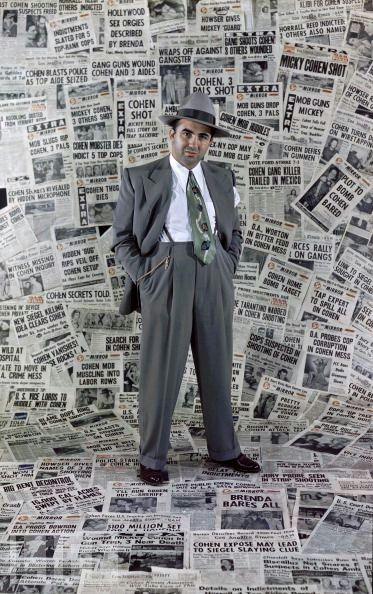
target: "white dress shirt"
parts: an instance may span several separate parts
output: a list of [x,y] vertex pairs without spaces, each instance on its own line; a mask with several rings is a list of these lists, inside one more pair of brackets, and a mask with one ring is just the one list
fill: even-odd
[[[172,185],[170,206],[167,214],[165,224],[170,235],[173,241],[178,242],[192,241],[192,231],[189,219],[186,192],[186,188],[189,174],[189,170],[178,162],[171,154],[170,157],[170,164],[172,171]],[[214,231],[215,227],[216,218],[214,205],[208,190],[200,161],[192,171],[200,189],[205,203],[212,231]],[[240,202],[240,196],[234,186],[235,206]],[[160,237],[160,241],[169,241],[164,229]]]

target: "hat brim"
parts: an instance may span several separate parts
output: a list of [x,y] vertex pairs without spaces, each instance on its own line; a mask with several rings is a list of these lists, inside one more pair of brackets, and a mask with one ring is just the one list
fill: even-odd
[[182,119],[187,119],[204,125],[209,127],[213,132],[213,137],[230,137],[230,133],[228,131],[199,119],[189,117],[181,116],[172,116],[162,115],[157,117],[161,122],[167,125],[172,126],[173,123]]

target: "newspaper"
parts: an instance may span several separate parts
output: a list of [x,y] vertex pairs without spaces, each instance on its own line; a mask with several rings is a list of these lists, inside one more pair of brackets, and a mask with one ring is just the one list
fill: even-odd
[[373,300],[367,295],[361,294],[356,308],[353,317],[352,326],[360,332],[366,332],[368,333],[372,331],[373,309]]
[[260,380],[254,401],[252,405],[254,418],[268,419],[270,421],[280,421],[296,419],[306,409],[310,394],[308,390],[304,390],[300,389],[296,386],[264,374]]
[[0,101],[0,128],[2,132],[3,140],[8,139],[14,139],[16,135],[21,143],[23,140],[25,127],[30,124],[42,122],[47,120],[47,103],[43,97],[24,97],[26,98],[11,99],[4,101]]
[[339,108],[352,113],[364,116],[366,118],[371,118],[373,106],[372,99],[373,101],[373,78],[369,73],[365,74],[362,72],[355,72],[349,81],[339,104]]
[[94,509],[101,511],[104,499],[104,491],[99,487],[95,485],[91,487],[71,489],[66,493],[61,493],[57,494],[49,493],[44,497],[39,495],[35,498],[28,500],[24,507],[28,512],[35,513],[41,512],[51,514],[69,512],[77,513]]
[[283,488],[273,489],[261,489],[248,487],[245,489],[238,489],[220,488],[217,492],[216,529],[220,529],[229,530],[233,529],[248,530],[271,530],[276,531],[290,528],[290,524],[286,499],[286,494]]
[[300,212],[305,215],[317,226],[326,232],[332,231],[340,224],[341,220],[349,215],[353,209],[369,191],[370,185],[368,181],[349,164],[344,158],[337,155],[326,165],[321,173],[314,182],[309,185],[301,195],[296,198],[292,205]]
[[[246,30],[237,32],[226,32],[224,35],[224,50],[226,55],[234,55],[240,57],[239,65],[240,69],[240,80],[243,84],[242,89],[248,85],[256,84],[257,88],[257,92],[270,93],[280,90],[275,82],[278,44],[275,30],[249,31]],[[276,104],[276,93],[273,100]],[[247,92],[245,91],[240,91],[238,86],[237,92]],[[252,117],[247,112],[246,117]],[[268,106],[268,110],[273,107]],[[279,106],[283,105],[280,101]]]
[[348,426],[335,423],[322,422],[318,421],[314,421],[311,426],[289,441],[287,446],[309,450],[318,453],[325,454],[325,459],[330,460],[339,454],[343,449],[351,444],[361,433],[361,428],[353,426]]
[[344,78],[347,74],[348,58],[347,52],[320,45],[315,46],[300,42],[285,41],[281,52],[277,77],[278,82],[282,82],[284,86],[284,111],[283,130],[285,139],[293,137],[305,141],[311,140],[316,144],[322,145],[323,141],[334,107],[334,102],[341,92]]
[[270,256],[266,260],[261,272],[258,282],[259,289],[260,288],[278,292],[289,297],[288,320],[295,320],[298,316],[300,308],[311,282],[312,274],[308,271],[301,267],[274,257]]
[[348,285],[359,290],[363,291],[370,296],[373,296],[373,271],[371,261],[356,252],[352,248],[347,247],[338,260],[333,270],[333,275],[340,279]]
[[171,500],[170,488],[167,486],[153,487],[140,483],[116,482],[109,483],[105,491],[105,500],[103,506],[103,512],[111,512],[125,514],[131,513],[137,514],[170,512]]
[[158,139],[161,125],[157,117],[161,112],[161,81],[160,77],[155,77],[151,78],[147,76],[134,78],[118,79],[115,82],[114,94],[115,112],[114,126],[118,137],[122,138],[136,140],[143,139]]
[[278,295],[278,293],[270,293],[264,290],[258,289],[250,289],[238,288],[235,294],[235,306],[233,319],[235,336],[235,342],[237,350],[242,350],[246,347],[247,338],[250,332],[279,341],[283,339],[284,332],[288,310],[288,301],[286,296]]
[[364,553],[372,547],[372,519],[373,507],[370,503],[357,502],[338,496],[337,495],[328,510],[312,532],[302,550],[305,553],[322,552],[342,553],[347,552]]
[[305,10],[290,12],[279,12],[277,19],[280,36],[289,40],[296,40],[305,41],[309,43],[315,42],[334,47],[341,47],[343,42],[347,26],[347,19],[344,7],[334,7],[332,12],[330,8],[318,9],[316,15],[314,11],[309,12]]
[[110,81],[106,79],[102,79],[91,83],[71,85],[64,88],[65,92],[67,111],[72,138],[77,141],[94,140],[96,141],[109,139],[113,137],[113,104],[110,89]]
[[59,285],[60,280],[55,256],[50,240],[44,242],[40,242],[10,258],[7,262],[7,268],[11,285],[16,286],[19,291],[20,296],[26,296],[40,293],[45,290],[51,289]]
[[53,458],[39,458],[35,468],[35,479],[44,478],[68,474],[72,474],[83,488],[90,484],[93,472],[93,461],[91,458],[71,457],[61,457],[57,459]]
[[[225,56],[222,48],[219,56],[211,47],[211,55],[209,55],[194,53],[191,66],[191,92],[200,91],[208,94],[212,97],[218,97],[222,96],[225,98],[233,97],[238,81],[237,71],[235,67],[235,56]],[[166,74],[162,80],[165,81]]]
[[356,334],[353,329],[329,325],[314,321],[307,321],[304,343],[305,347],[302,351],[297,370],[298,383],[304,387],[316,389],[333,393],[337,395],[347,394],[349,380],[351,369],[353,351]]
[[88,13],[79,14],[51,20],[47,24],[47,29],[49,36],[49,45],[51,52],[57,55],[65,55],[78,53],[92,48],[96,46],[96,42],[94,24],[92,15]]
[[71,177],[73,170],[72,166],[71,149],[66,121],[64,117],[60,117],[46,122],[27,126],[28,157],[29,161],[29,172],[34,184],[38,185],[48,182],[59,182],[67,178]]
[[257,530],[231,530],[197,531],[191,533],[191,568],[202,570],[204,575],[214,572],[215,577],[219,576],[219,584],[226,577],[222,572],[226,571],[233,572],[228,574],[230,580],[236,580],[238,576],[255,584],[261,582],[261,573],[258,553],[294,552],[299,551],[299,542],[295,531],[291,529],[278,531],[274,530],[269,531]]
[[0,240],[1,256],[5,261],[21,251],[26,249],[36,243],[37,239],[29,223],[22,210],[21,206],[16,203],[4,209],[0,209],[0,227],[1,235]]
[[62,476],[45,479],[37,479],[28,481],[14,482],[11,484],[0,487],[0,493],[3,499],[9,503],[21,501],[29,501],[39,492],[48,491],[58,493],[79,488],[79,485],[72,475],[60,475]]
[[242,257],[243,262],[248,261],[256,261],[263,266],[263,255],[274,255],[286,260],[289,256],[290,249],[293,241],[296,228],[295,225],[257,213],[252,213],[248,219],[248,226],[244,240],[243,247]]
[[356,290],[345,288],[340,284],[332,281],[327,281],[315,275],[314,281],[309,285],[307,294],[302,304],[299,315],[299,319],[303,321],[313,319],[320,320],[324,322],[333,322],[342,325],[349,325],[357,303],[359,294]]
[[4,2],[5,12],[3,16],[3,24],[0,34],[0,44],[2,55],[9,59],[15,56],[28,56],[43,57],[47,54],[48,48],[48,35],[46,24],[50,18],[58,13],[58,9],[57,5],[53,3],[44,5],[41,9],[31,1],[26,0],[21,6],[17,6],[16,12],[11,2]]
[[250,214],[255,213],[259,213],[266,216],[283,220],[289,207],[289,203],[302,191],[303,185],[303,173],[301,161],[295,160],[276,160],[254,161],[250,160],[248,169],[247,188],[249,199],[249,208]]
[[44,387],[39,387],[35,389],[28,387],[23,388],[16,386],[11,386],[4,395],[5,396],[1,406],[1,411],[14,412],[20,409],[26,409],[34,411],[40,411],[43,415],[45,410],[56,409],[72,409],[75,398],[75,390],[71,388],[53,389],[47,389]]
[[108,454],[102,453],[96,453],[93,458],[93,475],[92,480],[96,484],[100,485],[106,489],[109,483],[112,481],[118,482],[123,481],[132,482],[136,481],[139,464],[137,455],[133,454],[124,455],[119,453]]
[[212,32],[217,33],[222,33],[236,31],[241,31],[245,29],[243,6],[240,2],[235,2],[235,0],[202,0],[196,4],[196,29],[203,34]]
[[96,228],[78,228],[63,226],[65,227],[54,227],[53,232],[53,237],[61,278],[62,289],[68,289],[83,285],[93,285],[103,283],[105,280],[104,269],[97,242],[98,237]]
[[146,142],[144,138],[141,144],[134,140],[127,140],[125,144],[123,159],[123,167],[133,167],[153,161],[169,155],[168,143],[167,139],[163,139],[155,141]]
[[368,428],[341,452],[334,458],[330,465],[334,467],[344,467],[348,464],[348,468],[361,469],[367,469],[371,468],[373,458],[372,449],[373,431]]
[[143,54],[149,51],[149,33],[148,29],[145,25],[149,19],[148,2],[136,0],[137,1],[130,4],[132,6],[124,7],[121,2],[114,2],[105,7],[105,42],[104,51],[111,53],[118,53],[122,54],[124,51],[135,54]]

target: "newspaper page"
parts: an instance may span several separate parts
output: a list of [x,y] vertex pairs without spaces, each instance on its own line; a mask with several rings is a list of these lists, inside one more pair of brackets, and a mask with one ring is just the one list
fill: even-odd
[[320,156],[320,166],[330,162],[338,153],[341,156],[355,168],[371,180],[373,173],[371,161],[372,140],[373,130],[370,120],[362,115],[350,112],[338,107],[335,112],[331,122],[322,152]]
[[19,182],[7,182],[7,199],[9,204],[19,203],[24,210],[27,219],[39,243],[51,239],[51,227],[54,225],[60,225],[67,224],[72,222],[72,208],[75,191],[72,180],[66,179],[65,181],[44,183],[42,186],[33,186],[28,182],[25,186],[20,186]]
[[60,117],[46,122],[27,126],[28,160],[29,158],[31,179],[36,186],[47,182],[59,182],[67,178],[71,177],[73,170],[72,166],[71,149],[66,121],[64,117]]
[[79,485],[72,475],[66,475],[45,479],[37,479],[28,481],[16,482],[0,487],[0,493],[3,499],[10,503],[20,501],[28,501],[33,498],[34,494],[46,490],[56,493],[79,488]]
[[[250,530],[218,530],[211,531],[196,531],[191,533],[191,568],[198,569],[202,572],[202,576],[206,576],[206,574],[214,572],[214,578],[221,583],[227,576],[236,583],[239,579],[259,584],[261,580],[259,553],[277,553],[283,548],[283,552],[294,552],[299,551],[299,542],[296,532],[292,529],[276,531]],[[224,574],[227,570],[229,574]]]
[[[221,97],[232,100],[238,81],[238,74],[235,65],[235,56],[225,56],[222,46],[218,55],[214,48],[210,48],[210,55],[206,56],[204,51],[201,56],[195,48],[191,66],[191,92],[203,92],[207,94],[212,98]],[[162,80],[164,82],[167,75],[165,75]]]
[[41,7],[31,1],[26,1],[16,7],[10,2],[6,1],[4,4],[3,22],[0,33],[0,47],[3,56],[12,59],[16,56],[30,56],[42,58],[47,55],[48,49],[48,33],[46,25],[47,21],[58,13],[58,8],[56,4],[52,3],[47,3]]
[[342,254],[336,263],[333,270],[333,275],[345,282],[349,286],[359,290],[363,291],[370,296],[373,297],[373,270],[371,260],[354,251],[352,248],[347,247]]
[[24,315],[14,316],[13,321],[14,327],[17,338],[19,344],[29,346],[37,342],[46,341],[73,331],[67,313],[67,308],[61,303],[53,305],[39,305],[37,310],[23,313]]
[[334,7],[332,12],[330,8],[318,9],[316,14],[311,8],[311,12],[304,10],[298,11],[278,12],[277,21],[280,37],[289,40],[296,40],[305,41],[309,43],[313,42],[335,47],[341,47],[343,42],[347,26],[347,17],[345,9],[342,7]]
[[169,155],[168,142],[167,138],[156,141],[145,142],[145,138],[140,145],[137,141],[126,140],[123,157],[123,167],[134,167],[143,164],[149,163],[153,161]]
[[57,494],[49,493],[45,496],[40,495],[27,501],[24,508],[31,513],[38,513],[42,512],[47,514],[51,514],[69,512],[79,513],[93,509],[101,511],[104,499],[104,491],[98,486],[94,485],[90,487],[71,489],[67,492]]
[[251,160],[248,167],[247,190],[249,198],[249,213],[259,213],[265,216],[283,220],[288,209],[288,195],[293,198],[301,193],[303,188],[303,173],[301,161],[295,160],[267,160],[255,161]]
[[340,453],[343,449],[351,444],[362,432],[360,427],[342,425],[335,423],[331,423],[315,421],[308,428],[290,440],[286,445],[292,448],[300,448],[327,455],[325,460],[329,461]]
[[263,264],[263,254],[268,255],[274,255],[286,260],[289,256],[290,249],[294,238],[296,228],[293,224],[277,219],[273,219],[268,216],[257,213],[249,214],[248,221],[248,227],[244,239],[242,257],[243,262],[248,261],[255,261],[256,255],[259,260],[262,255],[262,266]]
[[35,465],[32,463],[25,463],[19,464],[16,462],[0,462],[0,484],[4,485],[21,480],[31,479],[34,477],[34,473]]
[[301,389],[294,385],[266,375],[261,377],[253,404],[253,418],[267,419],[270,421],[278,421],[293,420],[299,417],[304,411],[307,406],[310,394],[308,390]]
[[87,387],[88,389],[109,388],[121,388],[123,384],[123,361],[120,353],[107,353],[103,354],[90,355],[84,354],[76,355],[74,362],[73,379],[74,385],[78,388],[82,388]]
[[356,426],[360,426],[363,431],[372,421],[373,408],[362,407],[352,403],[346,403],[345,401],[332,398],[330,398],[328,403],[319,420],[324,421],[341,424],[348,424],[350,423]]
[[96,41],[94,24],[92,15],[88,13],[82,13],[57,19],[50,19],[47,24],[47,28],[49,35],[50,51],[59,56],[73,54],[91,49],[96,46]]
[[246,118],[251,118],[256,121],[261,121],[265,126],[269,126],[280,135],[282,134],[282,122],[283,118],[282,111],[282,87],[281,83],[263,84],[254,83],[248,84],[243,84],[237,85],[237,92],[234,101],[234,113],[238,116]]
[[299,312],[299,320],[303,321],[315,319],[324,322],[333,322],[341,325],[349,325],[356,306],[359,294],[357,290],[345,288],[340,284],[335,282],[322,279],[321,277],[315,276],[314,280],[309,286],[308,290]]
[[27,97],[15,99],[0,100],[0,127],[3,139],[14,140],[15,136],[23,143],[24,133],[27,125],[46,121],[48,119],[47,114],[47,104],[45,98],[41,97]]
[[125,7],[121,2],[115,1],[110,4],[105,6],[105,41],[104,52],[123,54],[123,51],[134,54],[143,54],[148,52],[149,48],[149,32],[146,24],[149,22],[149,14],[148,3],[143,0],[138,0]]
[[5,396],[4,400],[1,406],[1,411],[14,412],[20,409],[25,409],[43,414],[45,410],[56,409],[72,409],[75,398],[75,390],[71,388],[56,389],[58,388],[49,389],[44,387],[35,389],[27,387],[22,388],[17,386],[11,386]]
[[0,386],[8,385],[12,386],[15,384],[18,386],[35,388],[49,385],[49,381],[51,370],[49,366],[45,364],[13,364],[0,364]]
[[91,480],[93,472],[93,460],[90,458],[72,457],[48,458],[44,457],[39,459],[36,465],[35,472],[35,478],[45,478],[67,474],[72,474],[83,487],[88,486]]
[[369,191],[370,185],[368,181],[342,157],[336,155],[325,167],[317,179],[308,186],[303,193],[296,198],[292,204],[300,213],[306,215],[312,223],[319,227],[325,232],[333,231],[339,225],[341,221],[349,215],[353,209]]
[[[359,586],[358,581],[362,578],[362,574],[355,556],[350,554],[318,554],[312,555],[301,552],[303,554],[291,553],[279,555],[263,553],[263,557],[264,579],[266,584],[276,584],[279,582],[289,584],[295,584],[301,581],[304,584],[321,584],[323,591],[328,592],[336,591],[340,593],[344,591],[345,585],[352,590],[352,586]],[[343,587],[338,584],[341,578]]]
[[285,41],[281,52],[277,77],[278,82],[282,82],[284,86],[284,110],[283,131],[285,139],[293,137],[305,141],[311,141],[316,145],[322,145],[333,111],[335,101],[341,90],[341,86],[347,73],[348,57],[345,51],[319,45],[315,46],[300,42]]
[[235,294],[235,304],[233,321],[235,333],[235,345],[238,350],[243,350],[246,345],[247,338],[250,332],[279,341],[283,339],[288,309],[288,301],[286,297],[275,293],[270,293],[264,290],[238,288]]
[[170,512],[171,500],[171,494],[169,486],[152,487],[136,482],[135,483],[119,482],[115,481],[109,483],[105,491],[105,500],[103,506],[103,512],[112,512],[126,514],[130,513],[137,514]]
[[37,239],[20,205],[18,204],[12,204],[12,205],[0,210],[0,233],[1,231],[0,241],[1,257],[5,260],[30,247],[36,243]]
[[333,502],[328,510],[312,532],[302,550],[305,553],[323,552],[342,553],[364,553],[372,548],[372,520],[373,508],[372,504],[354,501],[338,496],[336,496]]
[[220,529],[229,530],[233,529],[248,530],[282,530],[290,528],[290,524],[285,490],[283,488],[273,489],[261,489],[248,487],[245,489],[237,489],[222,488],[217,490],[216,525],[216,529]]
[[[321,147],[314,143],[309,141],[305,142],[300,139],[294,140],[292,137],[291,139],[279,140],[274,137],[268,145],[265,156],[266,159],[285,159],[290,160],[297,159],[303,163],[304,184],[308,184],[311,180],[314,174],[314,169],[319,160],[321,153]],[[294,216],[294,211],[287,213],[287,217]],[[290,218],[289,217],[289,222],[298,222]],[[300,216],[296,213],[298,219],[300,220]]]
[[261,272],[258,282],[258,287],[264,289],[279,292],[279,294],[288,296],[289,300],[288,320],[295,320],[299,313],[299,311],[311,282],[312,277],[312,273],[300,266],[284,261],[273,256],[269,256],[266,260]]
[[151,139],[157,140],[160,135],[160,129],[161,125],[158,118],[161,112],[161,77],[135,77],[137,78],[116,79],[114,90],[114,128],[119,138],[138,140],[143,138],[148,140]]
[[68,289],[83,285],[92,285],[104,283],[105,279],[104,268],[98,245],[98,233],[96,227],[88,228],[78,228],[63,226],[65,227],[54,227],[53,232],[53,239],[60,271],[62,288]]
[[36,243],[37,244],[19,253],[8,260],[7,266],[10,282],[16,283],[19,287],[21,297],[36,294],[55,287],[60,284],[60,278],[57,266],[56,258],[50,241]]
[[236,31],[243,31],[245,28],[245,22],[243,8],[240,2],[233,0],[202,0],[196,4],[196,30],[204,34],[213,32],[223,34],[221,33]]
[[355,72],[349,81],[343,94],[340,101],[339,108],[346,111],[363,116],[366,118],[372,118],[373,108],[373,78],[369,73]]
[[348,465],[349,468],[358,469],[370,469],[372,464],[373,458],[372,448],[373,440],[373,432],[369,427],[352,443],[347,445],[345,449],[336,456],[330,464],[330,466],[344,468]]
[[119,175],[119,162],[122,158],[124,145],[122,139],[110,139],[108,140],[75,140],[72,144],[72,153],[74,165],[74,172],[77,182],[91,183],[91,178],[100,178],[109,183],[112,178],[116,180]]
[[[256,92],[267,93],[275,92],[274,99],[274,104],[278,101],[277,96],[277,92],[281,90],[274,81],[276,73],[278,44],[276,30],[250,31],[245,30],[236,32],[225,32],[224,37],[224,49],[225,55],[236,56],[240,57],[239,65],[240,71],[239,80],[242,84],[242,89],[247,85],[255,91],[254,83],[257,88]],[[275,105],[271,106],[268,105],[267,109],[276,109]],[[253,117],[247,113],[246,117]],[[237,92],[247,92],[241,91],[237,88]],[[247,109],[243,105],[241,109]],[[280,123],[277,131],[280,131]],[[282,107],[282,102],[278,103]],[[271,113],[271,117],[276,114]]]
[[65,91],[67,111],[69,118],[69,122],[73,139],[77,141],[94,140],[105,140],[113,137],[113,104],[110,87],[110,81],[105,79],[85,84],[77,84],[64,87]]
[[306,232],[301,239],[294,240],[291,247],[289,255],[289,261],[297,264],[312,271],[316,274],[323,277],[329,277],[333,269],[335,257],[335,239],[334,235],[314,232],[310,233]]
[[356,333],[352,328],[346,328],[324,324],[316,321],[307,321],[304,342],[305,347],[302,351],[297,371],[297,383],[306,388],[310,388],[343,396],[347,394],[352,362],[352,358]]

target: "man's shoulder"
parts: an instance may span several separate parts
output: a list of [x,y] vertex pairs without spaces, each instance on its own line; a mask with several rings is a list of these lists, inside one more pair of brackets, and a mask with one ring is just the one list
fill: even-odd
[[131,178],[134,179],[140,177],[146,177],[150,175],[153,170],[163,167],[166,167],[169,163],[169,156],[167,156],[145,164],[127,168],[127,170]]
[[229,168],[228,168],[222,163],[208,161],[204,161],[203,167],[205,167],[214,175],[221,178],[223,180],[225,179],[234,184],[235,178],[233,171]]

